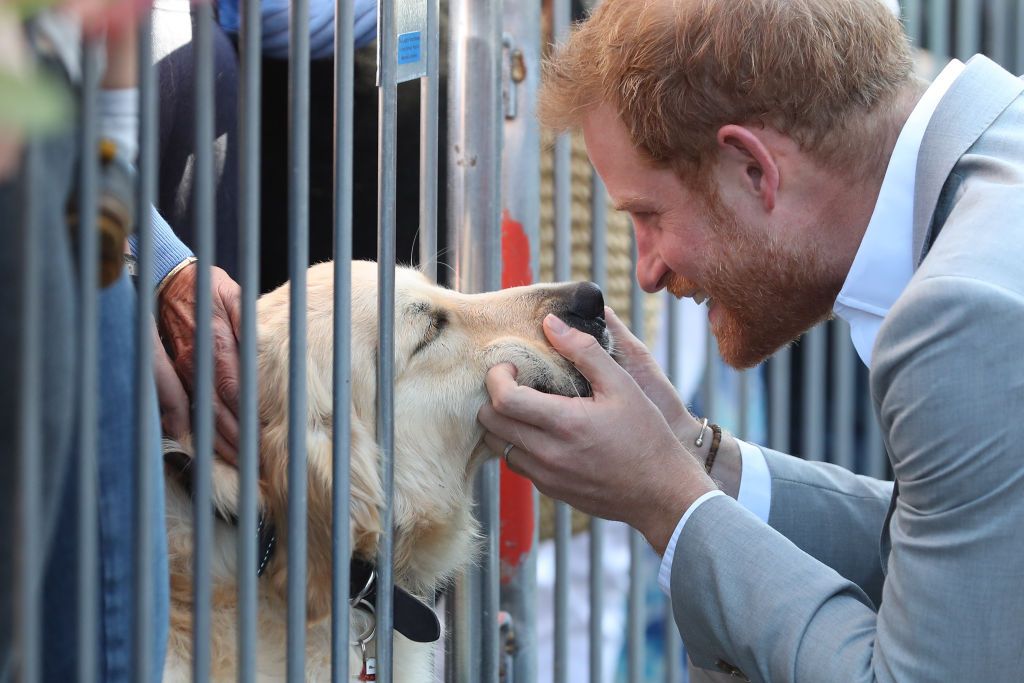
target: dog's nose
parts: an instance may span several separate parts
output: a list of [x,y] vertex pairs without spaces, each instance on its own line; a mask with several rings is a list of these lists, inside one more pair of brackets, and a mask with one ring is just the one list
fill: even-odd
[[565,297],[565,310],[557,315],[570,326],[593,336],[607,349],[608,339],[604,317],[604,302],[601,290],[597,285],[591,282],[583,282],[570,285]]
[[601,289],[595,283],[589,282],[576,283],[569,299],[569,313],[585,320],[604,319],[604,302]]

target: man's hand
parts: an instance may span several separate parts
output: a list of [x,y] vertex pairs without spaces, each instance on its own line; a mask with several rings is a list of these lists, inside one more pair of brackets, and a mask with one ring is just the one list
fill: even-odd
[[[241,319],[241,289],[221,268],[213,267],[212,272],[212,325],[214,360],[214,392],[212,398],[215,423],[214,448],[220,456],[232,462],[238,457],[239,428],[237,415],[240,365],[238,342]],[[160,293],[158,305],[161,334],[170,346],[174,367],[188,393],[194,397],[195,345],[195,317],[197,264],[190,264],[174,275]]]
[[657,406],[677,437],[684,442],[699,430],[698,422],[687,410],[671,382],[665,375],[645,345],[635,337],[625,324],[620,320],[611,308],[605,306],[605,318],[610,335],[614,342],[614,357],[639,386],[647,397]]
[[[546,394],[516,383],[514,367],[505,363],[490,369],[485,382],[492,401],[479,411],[478,418],[487,431],[484,439],[493,453],[500,454],[509,442],[515,445],[508,458],[510,468],[530,478],[544,494],[563,500],[586,513],[626,522],[643,533],[657,552],[662,553],[680,516],[697,497],[716,488],[697,460],[678,439],[658,408],[625,369],[619,366],[591,336],[570,328],[551,314],[544,320],[544,331],[551,344],[586,376],[593,388],[592,398],[571,398]],[[629,358],[641,362],[640,356],[634,352]]]
[[161,341],[154,320],[153,329],[153,365],[161,423],[162,432],[167,436],[179,440],[191,431],[189,398]]

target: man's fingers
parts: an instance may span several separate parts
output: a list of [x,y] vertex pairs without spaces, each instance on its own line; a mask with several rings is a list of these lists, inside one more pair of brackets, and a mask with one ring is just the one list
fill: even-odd
[[236,341],[241,339],[241,287],[223,271],[215,269],[216,276],[219,281],[215,286],[220,297],[230,326]]
[[519,385],[515,378],[515,369],[510,363],[502,363],[490,369],[485,378],[485,384],[491,399],[491,405],[499,413],[509,418],[543,428],[551,428],[556,426],[559,417],[567,411],[572,400],[565,397],[544,393],[527,386]]
[[234,447],[221,436],[220,432],[216,432],[214,438],[214,450],[225,462],[233,466],[237,467],[237,462],[238,458],[237,449]]
[[237,416],[239,408],[240,365],[239,348],[234,336],[227,330],[222,327],[216,333],[214,344],[215,390],[216,394],[233,416]]
[[162,428],[165,434],[174,438],[179,438],[187,434],[190,430],[189,401],[185,390],[171,362],[159,340],[156,336],[154,328],[153,366]]
[[[514,472],[531,479],[535,476],[540,468],[534,453],[520,443],[507,440],[491,432],[486,432],[484,440],[490,451],[498,457],[502,458],[506,461],[506,465]],[[506,458],[505,448],[512,444]]]
[[240,430],[237,418],[222,402],[215,397],[213,401],[214,421],[217,438],[223,441],[227,450],[221,454],[236,459],[240,436]]
[[543,329],[548,340],[557,351],[571,362],[587,379],[591,384],[595,394],[614,391],[616,386],[621,382],[623,371],[593,336],[572,328],[552,313],[544,318]]
[[646,350],[646,347],[636,337],[615,313],[611,308],[606,306],[605,309],[605,317],[607,328],[614,342],[614,346],[619,352],[626,353],[632,353],[639,348]]

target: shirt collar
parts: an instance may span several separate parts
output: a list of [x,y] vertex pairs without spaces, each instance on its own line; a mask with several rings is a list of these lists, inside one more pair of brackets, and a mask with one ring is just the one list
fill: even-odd
[[928,88],[911,113],[902,129],[892,153],[873,212],[849,272],[834,306],[834,312],[850,323],[854,345],[863,362],[870,367],[871,349],[880,324],[913,275],[913,215],[917,160],[925,131],[939,102],[965,67],[959,60],[952,60]]

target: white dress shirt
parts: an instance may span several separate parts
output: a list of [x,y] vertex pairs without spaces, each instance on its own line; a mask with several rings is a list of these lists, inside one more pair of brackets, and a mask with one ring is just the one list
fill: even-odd
[[[924,133],[939,102],[965,67],[959,60],[951,60],[923,95],[908,118],[894,147],[871,218],[834,308],[834,312],[850,324],[852,342],[862,361],[870,368],[873,343],[884,318],[911,278],[914,270],[913,237],[913,211],[917,161]],[[741,451],[741,476],[738,502],[767,523],[771,498],[771,477],[762,451],[756,446],[737,440]],[[680,533],[693,512],[708,499],[725,493],[713,491],[698,498],[682,515],[666,548],[659,572],[659,586],[669,595],[672,561]]]

